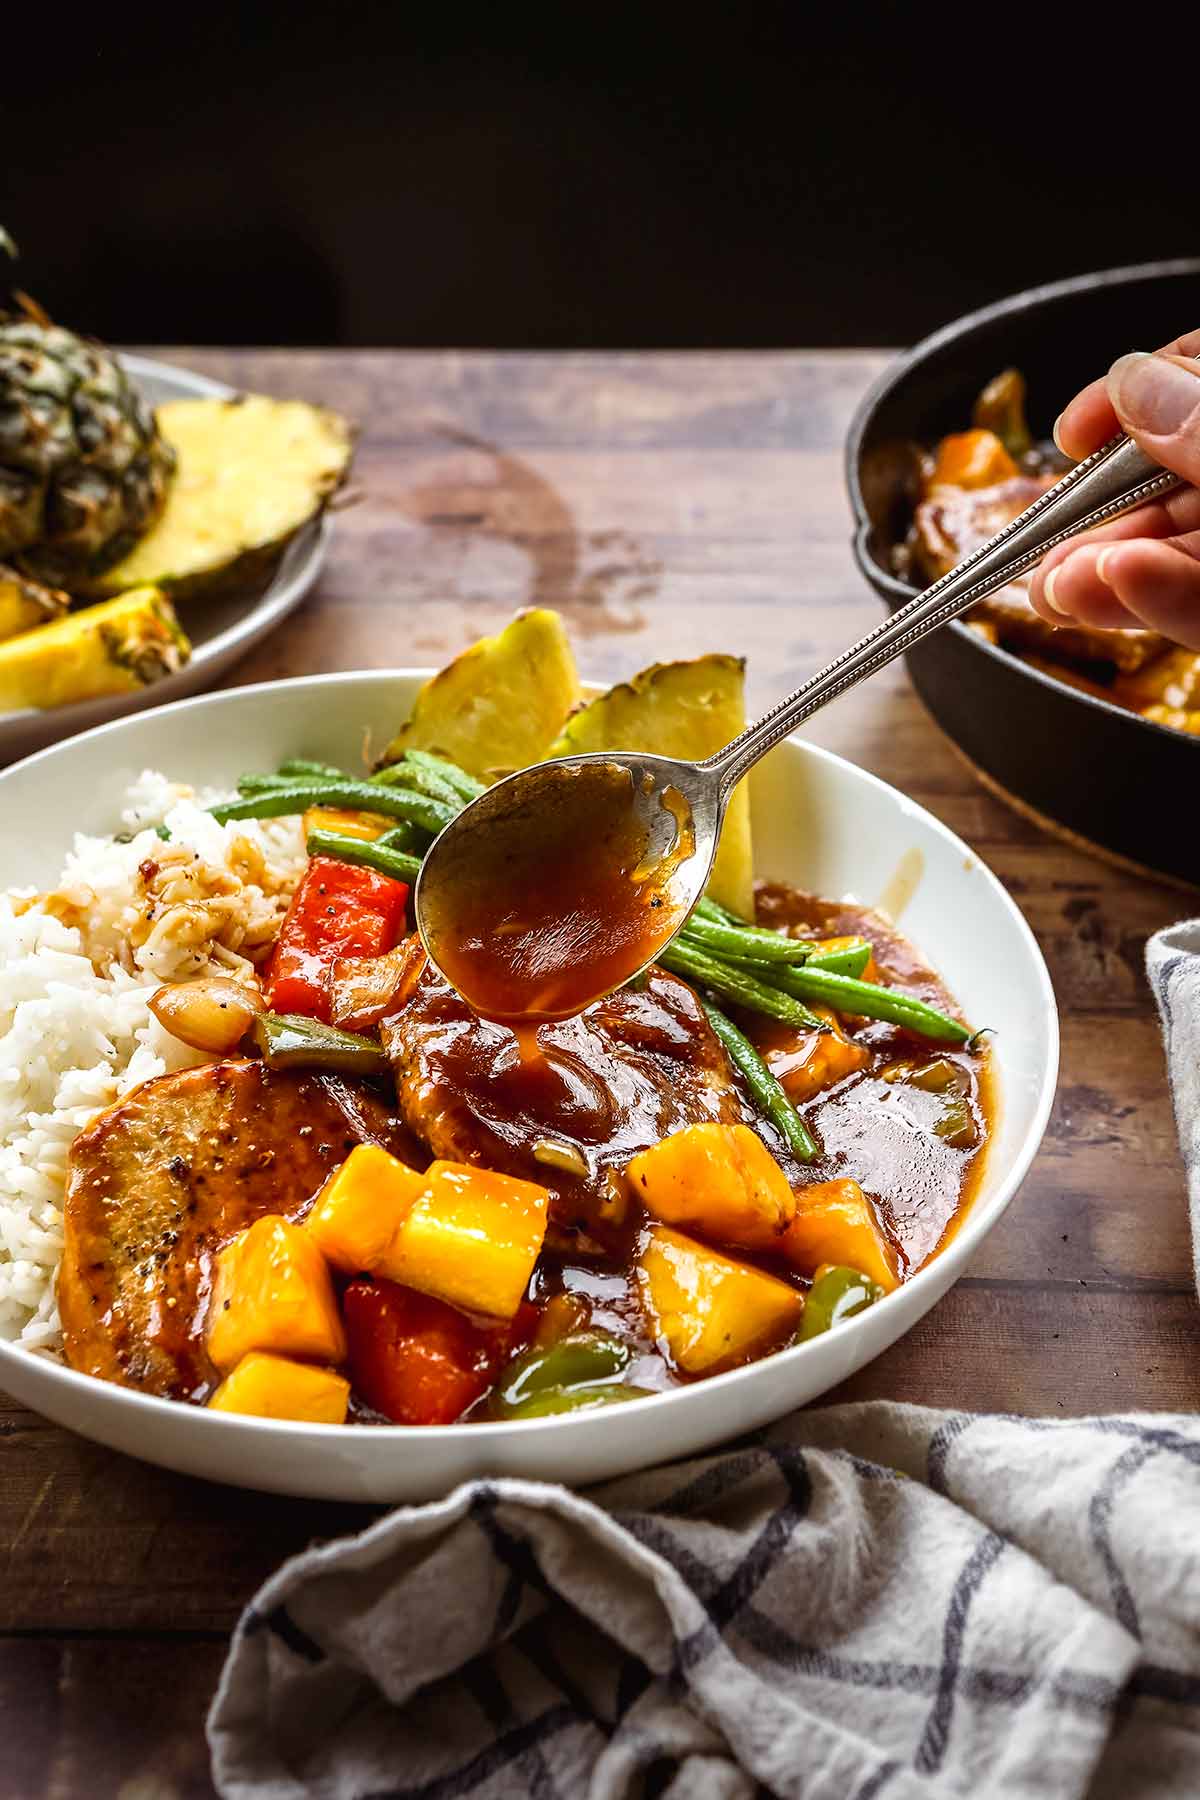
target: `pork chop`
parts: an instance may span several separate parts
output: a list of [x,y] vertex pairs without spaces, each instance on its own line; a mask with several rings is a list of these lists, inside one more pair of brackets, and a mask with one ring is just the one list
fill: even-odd
[[[918,565],[930,581],[940,578],[1010,522],[1052,485],[1057,475],[1018,475],[987,489],[935,488],[916,510],[911,542]],[[1123,672],[1137,670],[1166,647],[1166,640],[1156,633],[1138,628],[1100,630],[1077,624],[1053,627],[1035,612],[1028,597],[1029,577],[1024,577],[972,607],[970,617],[994,626],[1001,645],[1040,652],[1058,662],[1110,662]]]
[[406,1123],[438,1157],[476,1164],[541,1183],[552,1192],[552,1223],[560,1237],[622,1230],[627,1200],[620,1172],[634,1154],[693,1121],[743,1122],[748,1116],[726,1055],[691,988],[671,974],[654,968],[640,985],[624,988],[572,1018],[519,1028],[478,1018],[433,968],[427,968],[402,1010],[382,1023],[383,1043],[395,1069],[401,1112]]
[[237,1233],[262,1214],[299,1215],[330,1173],[359,1142],[376,1141],[403,1155],[420,1156],[415,1145],[375,1095],[334,1077],[290,1071],[272,1072],[259,1062],[237,1059],[151,1079],[93,1121],[75,1140],[70,1151],[59,1296],[66,1360],[76,1369],[151,1393],[181,1398],[200,1397],[216,1376],[204,1347],[204,1319],[214,1254]]

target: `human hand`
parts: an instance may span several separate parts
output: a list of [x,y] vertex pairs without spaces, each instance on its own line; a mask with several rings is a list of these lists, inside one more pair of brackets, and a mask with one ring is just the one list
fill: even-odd
[[1055,440],[1066,454],[1081,460],[1123,428],[1158,464],[1180,475],[1188,485],[1105,526],[1079,536],[1049,552],[1032,578],[1029,597],[1040,616],[1053,625],[1080,624],[1099,629],[1138,627],[1153,630],[1192,650],[1200,650],[1200,360],[1200,331],[1192,331],[1150,356],[1140,352],[1120,357],[1103,379],[1093,382],[1072,400],[1055,425]]

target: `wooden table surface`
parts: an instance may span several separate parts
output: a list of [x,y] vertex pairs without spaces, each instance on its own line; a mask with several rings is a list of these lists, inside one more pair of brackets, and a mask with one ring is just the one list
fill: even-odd
[[[567,618],[585,674],[608,682],[654,660],[721,648],[746,654],[752,708],[772,702],[875,620],[878,605],[852,567],[840,448],[855,401],[886,359],[878,353],[535,355],[175,351],[161,354],[244,387],[330,403],[361,423],[354,504],[340,513],[327,569],[304,609],[233,674],[233,684],[313,671],[442,661],[527,603],[554,606]],[[1019,1197],[958,1285],[913,1332],[834,1395],[1053,1415],[1200,1405],[1200,1316],[1193,1288],[1183,1184],[1142,954],[1145,936],[1189,907],[1188,897],[1065,848],[982,790],[917,703],[900,665],[816,719],[808,734],[907,791],[978,850],[1017,899],[1046,954],[1062,1012],[1063,1056],[1058,1098],[1045,1142]],[[168,1796],[210,1794],[202,1725],[232,1622],[257,1585],[292,1550],[364,1524],[368,1509],[239,1493],[146,1467],[68,1434],[0,1396],[4,1456],[0,1498],[0,1792],[6,1795]]]

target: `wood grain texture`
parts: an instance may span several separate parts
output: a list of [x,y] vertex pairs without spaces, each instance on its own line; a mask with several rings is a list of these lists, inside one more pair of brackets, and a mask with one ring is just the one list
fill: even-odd
[[[170,350],[160,354],[243,387],[328,402],[360,423],[354,503],[343,509],[322,583],[298,616],[235,671],[232,685],[316,670],[439,662],[526,603],[553,605],[566,615],[586,674],[609,681],[655,659],[726,647],[748,656],[750,705],[765,707],[877,618],[876,603],[851,566],[840,447],[854,403],[885,360],[871,353],[560,356]],[[1146,934],[1181,914],[1187,898],[1064,847],[981,789],[921,709],[897,666],[813,721],[811,736],[906,790],[974,846],[1016,898],[1044,948],[1063,1015],[1060,1092],[1045,1144],[1019,1197],[960,1283],[914,1332],[828,1399],[886,1396],[935,1405],[1053,1414],[1200,1406],[1200,1318],[1194,1294],[1183,1185],[1142,954]],[[200,1726],[230,1625],[256,1586],[291,1550],[364,1524],[366,1509],[239,1494],[138,1465],[0,1402],[4,1480],[0,1484],[0,1713],[17,1756],[0,1760],[0,1794],[201,1794],[209,1792]]]

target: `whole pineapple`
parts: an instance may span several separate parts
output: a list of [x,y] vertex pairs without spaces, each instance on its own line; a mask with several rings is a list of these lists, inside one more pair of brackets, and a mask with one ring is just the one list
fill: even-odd
[[[0,560],[12,559],[33,578],[69,588],[74,577],[96,574],[121,558],[155,521],[164,504],[175,465],[175,453],[158,432],[152,411],[134,390],[113,352],[52,324],[31,302],[17,295],[19,311],[0,314]],[[0,231],[0,250],[13,247]]]

